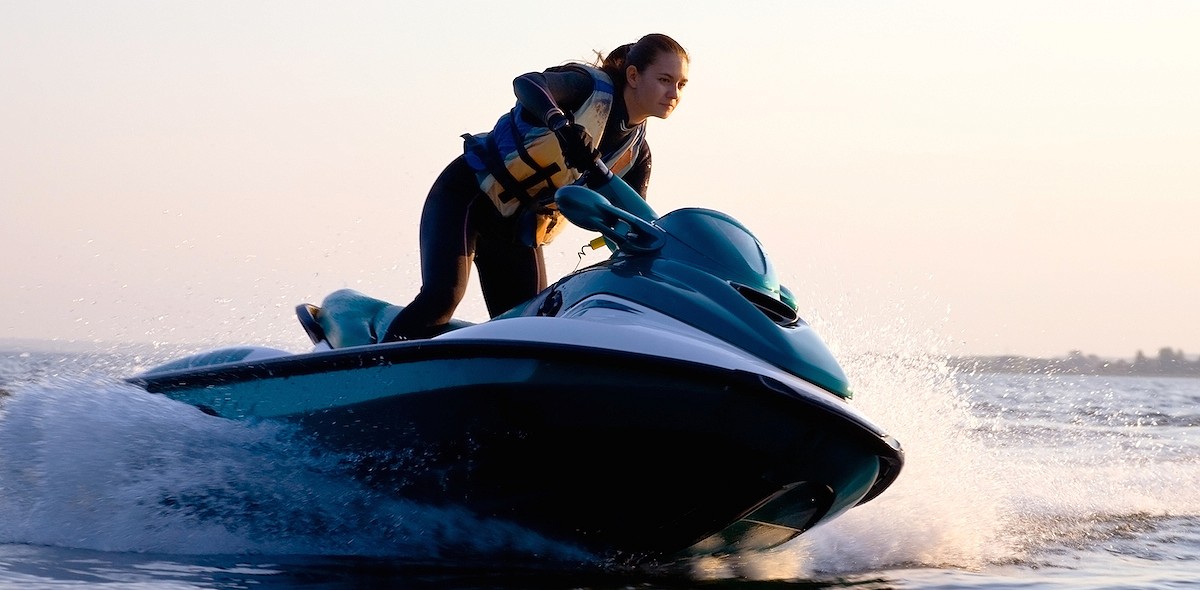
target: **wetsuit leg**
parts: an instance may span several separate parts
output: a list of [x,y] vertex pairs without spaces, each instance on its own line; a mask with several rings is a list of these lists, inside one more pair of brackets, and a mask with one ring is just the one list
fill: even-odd
[[471,219],[472,208],[478,199],[487,199],[478,189],[474,173],[461,156],[450,163],[434,183],[426,199],[420,221],[421,288],[414,300],[399,313],[379,341],[389,341],[410,338],[426,338],[442,332],[465,294],[469,279],[470,267],[476,248],[477,231]]
[[490,316],[494,317],[529,299],[538,293],[546,281],[539,250],[525,245],[515,239],[515,223],[512,231],[494,235],[482,231],[479,237],[475,261],[479,274],[480,284]]

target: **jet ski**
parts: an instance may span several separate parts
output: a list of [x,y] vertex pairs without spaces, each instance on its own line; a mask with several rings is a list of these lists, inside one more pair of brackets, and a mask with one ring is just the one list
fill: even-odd
[[575,225],[600,233],[612,254],[608,259],[568,275],[518,307],[481,324],[456,321],[434,338],[374,343],[400,307],[350,290],[334,292],[320,306],[301,304],[296,312],[317,347],[299,354],[253,346],[224,349],[180,359],[129,379],[131,383],[230,420],[278,420],[294,424],[313,444],[342,458],[349,475],[387,494],[430,505],[463,507],[484,518],[500,519],[597,554],[631,560],[726,554],[774,547],[879,495],[896,480],[905,459],[899,442],[853,406],[847,377],[827,347],[798,313],[794,297],[781,284],[759,240],[742,224],[720,211],[688,207],[660,216],[626,184],[602,168],[586,175],[587,183],[559,188],[554,197],[559,211]]

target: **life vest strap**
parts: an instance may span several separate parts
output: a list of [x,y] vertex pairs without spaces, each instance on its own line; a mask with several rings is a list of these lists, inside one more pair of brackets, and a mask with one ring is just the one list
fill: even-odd
[[[560,170],[556,162],[545,168],[535,167],[535,173],[523,180],[517,180],[500,160],[499,153],[495,140],[491,134],[487,136],[485,145],[477,136],[470,134],[462,134],[466,147],[466,151],[479,158],[487,170],[504,189],[499,196],[502,202],[506,203],[515,198],[527,205],[537,200],[529,194],[529,189],[542,182],[552,185],[549,178]],[[529,155],[522,149],[523,154]]]
[[[548,190],[552,192],[557,188],[550,179],[561,170],[557,162],[551,162],[547,167],[542,167],[529,153],[525,144],[525,139],[519,130],[517,119],[521,107],[517,106],[509,114],[512,140],[518,157],[534,172],[518,183],[522,190],[518,198],[529,194],[528,189],[540,183],[545,182]],[[506,203],[513,197],[508,194],[512,189],[502,184],[505,188],[505,192],[500,195],[501,200]],[[494,151],[495,145],[493,140],[489,145]],[[505,167],[505,173],[512,177]]]

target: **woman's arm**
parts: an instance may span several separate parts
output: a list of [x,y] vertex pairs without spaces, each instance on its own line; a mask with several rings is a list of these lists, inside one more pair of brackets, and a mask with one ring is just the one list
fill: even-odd
[[556,110],[570,113],[579,108],[591,94],[593,82],[590,75],[584,70],[568,66],[547,69],[545,72],[533,72],[522,75],[513,80],[514,92],[518,101],[531,118],[531,122],[546,126],[548,115]]

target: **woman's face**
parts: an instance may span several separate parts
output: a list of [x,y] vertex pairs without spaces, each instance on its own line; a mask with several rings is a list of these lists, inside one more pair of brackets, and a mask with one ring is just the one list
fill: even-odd
[[689,63],[684,57],[674,53],[660,53],[643,72],[631,65],[626,69],[627,81],[624,93],[630,124],[639,124],[651,116],[666,119],[676,108],[687,81]]

